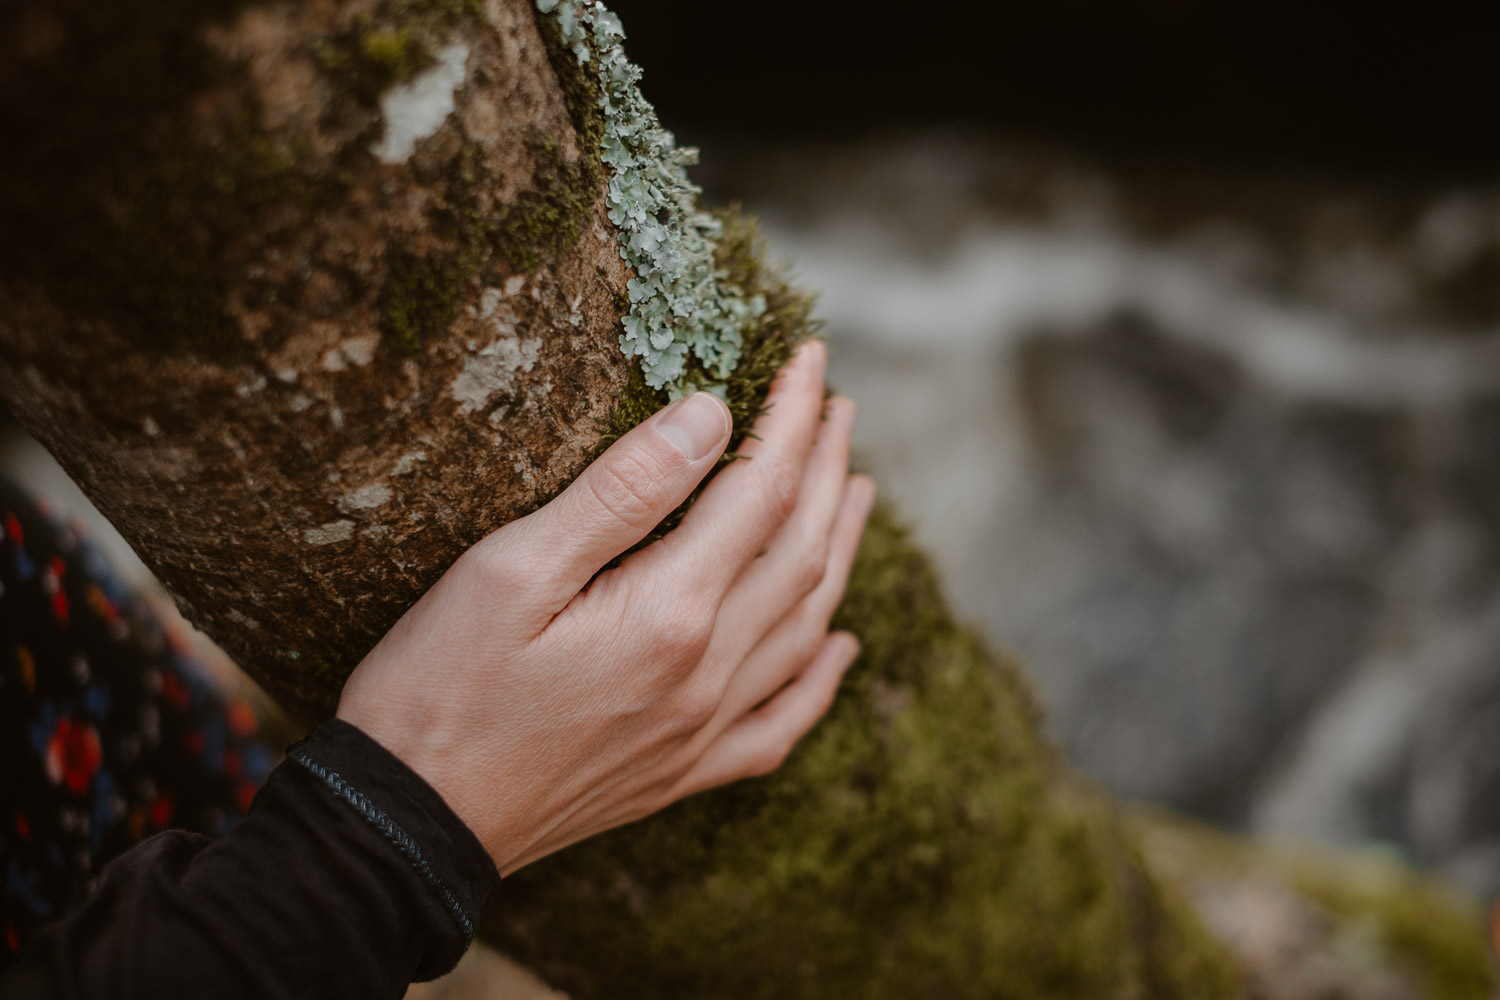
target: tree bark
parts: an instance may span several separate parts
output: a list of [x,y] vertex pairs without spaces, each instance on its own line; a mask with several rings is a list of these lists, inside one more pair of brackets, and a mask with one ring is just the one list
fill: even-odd
[[[142,0],[110,14],[41,4],[20,11],[5,85],[21,161],[6,173],[5,397],[158,574],[185,613],[287,706],[327,714],[349,667],[465,547],[558,488],[591,454],[626,378],[627,363],[615,343],[626,272],[554,70],[528,7],[492,2],[482,16],[361,3],[316,3],[171,13],[172,4]],[[373,88],[403,70],[414,80],[443,70],[389,64],[449,53],[459,76],[435,81],[436,122],[421,118],[420,96],[406,100],[410,143],[392,142]],[[119,75],[153,72],[153,57],[183,71],[183,81],[124,82]],[[586,190],[564,190],[577,177],[592,178]]]
[[[289,709],[310,719],[330,713],[343,678],[369,647],[468,545],[544,501],[578,472],[609,434],[661,401],[619,346],[633,291],[608,202],[595,86],[555,23],[522,0],[318,0],[297,4],[132,0],[102,6],[72,1],[6,8],[0,42],[0,123],[19,151],[0,167],[0,392],[155,571],[189,617]],[[1067,772],[1039,734],[1038,716],[1020,674],[952,620],[926,561],[885,511],[873,522],[840,623],[862,634],[865,652],[833,713],[777,776],[721,790],[527,868],[504,889],[488,933],[577,996],[1006,996],[1204,998],[1239,994],[1239,965],[1147,867],[1111,803]],[[809,330],[802,299],[757,262],[739,228],[716,258],[725,279],[768,309],[745,321],[744,375],[729,393],[763,389],[767,366]]]

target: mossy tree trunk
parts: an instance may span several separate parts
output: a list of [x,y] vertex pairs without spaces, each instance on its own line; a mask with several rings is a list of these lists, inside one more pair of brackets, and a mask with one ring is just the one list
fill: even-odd
[[6,398],[149,563],[189,615],[284,703],[308,713],[329,712],[346,671],[461,550],[568,479],[588,457],[628,376],[615,341],[626,272],[601,202],[597,151],[579,130],[530,11],[523,3],[493,3],[483,13],[456,2],[251,4],[129,0],[121,4],[36,4],[17,11],[0,59],[7,141],[1,203]]
[[[39,0],[0,10],[0,123],[10,150],[0,164],[0,391],[176,596],[184,611],[292,711],[312,719],[330,712],[343,678],[369,646],[468,544],[555,493],[613,433],[664,400],[620,349],[620,323],[636,296],[609,210],[597,81],[575,58],[566,30],[522,0],[313,0],[303,3]],[[926,561],[884,511],[871,528],[840,622],[863,635],[864,654],[832,714],[777,776],[715,792],[528,868],[505,884],[488,934],[577,996],[910,997],[928,989],[952,997],[1212,998],[1239,993],[1236,963],[1154,879],[1108,800],[1068,774],[1039,735],[1037,715],[1020,675],[953,622]],[[805,300],[759,264],[744,224],[731,219],[716,251],[720,280],[756,306],[738,318],[745,343],[726,391],[743,420],[790,343],[810,332]]]

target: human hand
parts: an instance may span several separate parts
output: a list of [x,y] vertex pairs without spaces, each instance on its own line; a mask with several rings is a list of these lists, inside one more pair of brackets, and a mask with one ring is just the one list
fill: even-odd
[[809,342],[779,376],[741,459],[720,472],[674,531],[602,574],[597,571],[641,539],[688,496],[721,456],[731,433],[727,407],[707,392],[680,399],[620,439],[552,503],[494,532],[464,554],[357,667],[344,688],[337,715],[374,737],[434,786],[481,841],[503,874],[588,836],[648,815],[694,792],[773,770],[827,709],[859,646],[852,634],[828,633],[875,493],[872,481],[847,471],[854,407],[848,399],[823,400],[824,347]]

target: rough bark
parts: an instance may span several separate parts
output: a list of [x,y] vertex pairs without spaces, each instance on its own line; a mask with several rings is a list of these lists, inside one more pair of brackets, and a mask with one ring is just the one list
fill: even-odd
[[[76,1],[6,10],[0,64],[0,123],[22,151],[0,168],[0,391],[166,583],[190,617],[292,710],[314,717],[330,710],[347,669],[460,552],[494,526],[533,507],[573,476],[611,430],[653,404],[616,342],[629,279],[607,215],[588,80],[524,0],[333,0],[268,5],[131,0],[100,10]],[[774,778],[721,790],[529,868],[504,891],[489,932],[577,996],[890,996],[1219,997],[1238,993],[1237,965],[1151,873],[1109,801],[1069,774],[1042,738],[1024,680],[951,619],[925,559],[886,512],[872,525],[841,620],[864,637],[863,661],[831,717]],[[760,266],[740,236],[721,245],[724,272],[771,302],[741,365],[753,390],[784,343],[808,332],[799,299]],[[1389,961],[1424,983],[1421,963],[1393,950]]]
[[[5,177],[4,396],[146,560],[189,616],[286,705],[305,712],[328,712],[348,668],[467,545],[553,491],[591,454],[628,372],[615,340],[626,275],[604,208],[593,151],[583,148],[532,13],[521,3],[492,3],[479,14],[330,2],[195,10],[166,33],[143,0],[119,15],[40,5],[20,11],[5,83],[15,161]],[[439,78],[435,100],[453,103],[409,149],[390,149],[374,87],[399,72],[419,81],[435,54],[462,49],[460,87]],[[185,77],[180,87],[142,85],[118,77],[152,70],[154,58]]]

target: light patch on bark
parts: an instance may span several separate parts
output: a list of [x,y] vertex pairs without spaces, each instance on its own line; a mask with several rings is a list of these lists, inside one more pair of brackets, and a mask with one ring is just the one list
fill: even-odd
[[400,457],[392,471],[393,476],[407,475],[414,471],[417,465],[427,460],[427,453],[423,451],[413,451],[405,454]]
[[312,528],[304,530],[304,540],[308,545],[320,546],[345,541],[352,537],[355,524],[352,520],[345,519],[337,521],[326,523],[316,528]]
[[495,394],[514,391],[516,371],[530,372],[536,361],[542,340],[534,338],[524,340],[514,337],[503,337],[465,359],[463,370],[455,377],[450,387],[450,394],[460,405],[460,411],[465,414],[484,408]]
[[469,48],[466,43],[456,42],[441,48],[437,54],[438,63],[381,96],[381,110],[386,129],[381,141],[371,148],[374,155],[383,162],[390,164],[403,163],[410,158],[418,141],[436,132],[455,109],[455,91],[464,81]]
[[[494,287],[486,288],[482,293],[478,302],[468,308],[470,315],[488,323],[494,333],[503,336],[512,336],[515,332],[516,316],[514,310],[502,301],[508,295],[514,294],[510,289],[512,284],[516,279],[512,278],[507,282],[505,291]],[[470,344],[471,350],[478,345]]]
[[257,630],[261,628],[260,622],[236,609],[230,609],[227,613],[227,617],[233,621],[247,628]]
[[154,480],[180,481],[194,476],[201,470],[197,455],[192,449],[183,447],[161,447],[128,449],[119,452],[119,460],[122,467]]
[[360,367],[368,364],[373,360],[379,340],[377,332],[349,338],[324,352],[320,359],[320,367],[326,372],[338,372],[346,370],[349,366]]
[[379,343],[379,333],[371,332],[362,335],[349,338],[342,342],[339,349],[346,359],[356,367],[362,367],[369,364],[373,359]]
[[[521,481],[529,487],[533,487],[535,483],[535,470],[529,456],[523,455],[516,455],[512,461],[512,471],[519,477]],[[502,439],[497,439],[496,444],[500,445]]]
[[377,508],[390,501],[393,495],[391,488],[383,483],[373,483],[345,493],[341,499],[341,504],[345,509],[356,510],[363,510]]

